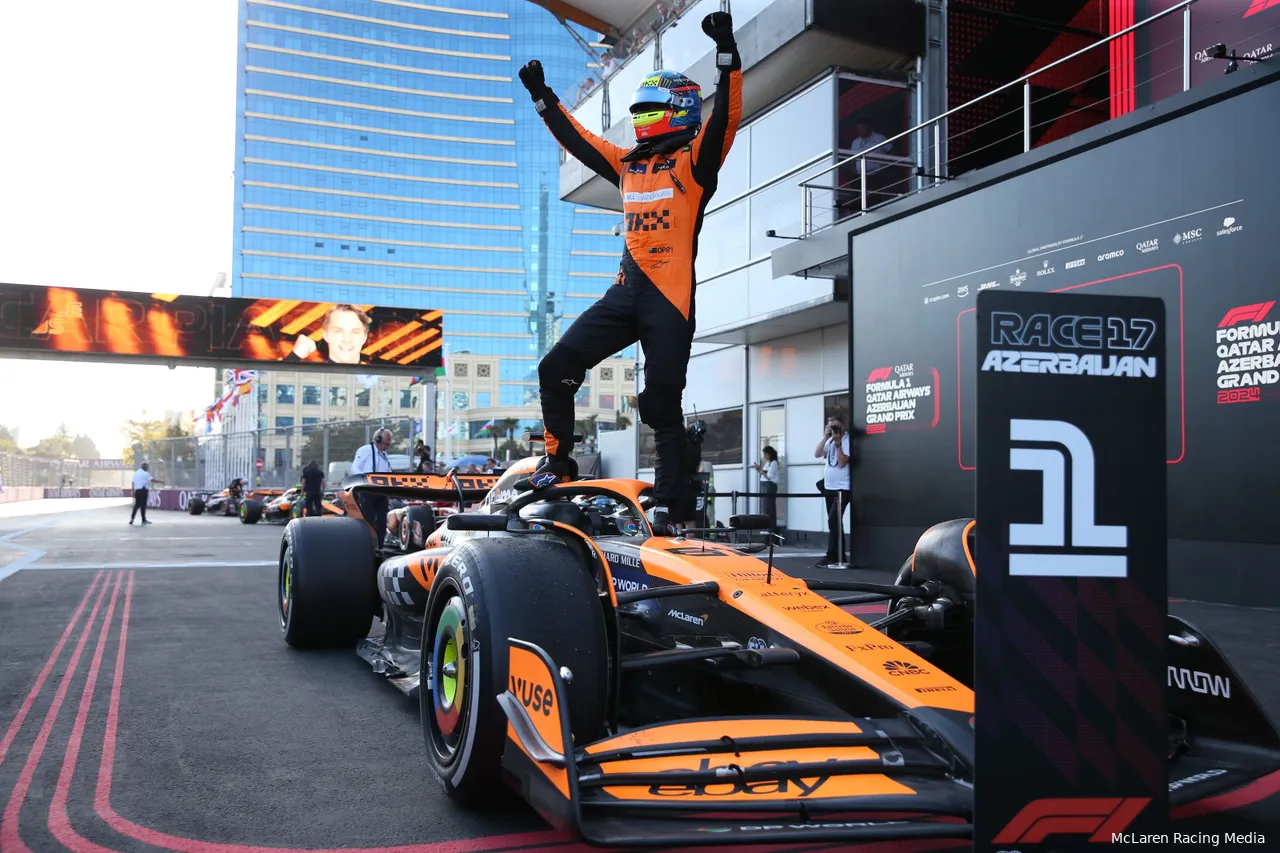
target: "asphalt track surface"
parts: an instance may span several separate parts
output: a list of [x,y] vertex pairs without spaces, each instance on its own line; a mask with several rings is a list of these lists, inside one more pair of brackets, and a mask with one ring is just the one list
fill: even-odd
[[[320,850],[354,853],[462,853],[594,850],[570,842],[522,805],[471,813],[451,807],[426,766],[415,703],[378,679],[352,652],[300,653],[283,644],[273,604],[281,526],[244,526],[229,518],[153,512],[151,526],[128,526],[127,500],[64,500],[0,507],[0,828],[0,853],[33,851],[219,853],[289,853]],[[1273,717],[1280,713],[1280,612],[1180,602],[1170,606],[1215,637]],[[1194,828],[1241,831],[1266,829],[1270,843],[1280,837],[1280,779],[1268,779],[1218,804],[1242,807],[1205,818]],[[957,849],[953,841],[835,845],[772,845],[751,850],[854,850],[870,853]],[[780,556],[779,568],[803,575],[815,558],[805,553]]]

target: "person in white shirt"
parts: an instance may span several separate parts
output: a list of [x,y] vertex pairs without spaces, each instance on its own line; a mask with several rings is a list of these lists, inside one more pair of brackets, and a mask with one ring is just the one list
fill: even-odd
[[860,118],[855,121],[854,131],[855,135],[850,144],[849,148],[854,154],[870,149],[876,149],[866,156],[866,170],[869,175],[882,169],[889,165],[883,158],[889,155],[891,146],[875,147],[886,141],[887,137],[873,129],[868,120],[864,118]]
[[146,510],[150,483],[157,482],[149,471],[149,463],[144,463],[132,474],[132,485],[134,492],[134,502],[130,518],[129,525],[133,525],[135,517],[141,512],[141,525],[147,525],[152,523],[146,519]]
[[[828,541],[825,557],[815,566],[824,568],[840,559],[838,546],[843,536],[843,518],[845,509],[849,510],[851,521],[851,531],[856,519],[852,504],[850,456],[852,452],[851,437],[846,429],[844,417],[840,415],[828,416],[823,437],[815,449],[814,458],[825,458],[824,476],[821,485],[827,508],[828,526]],[[849,550],[844,551],[844,562],[849,563]]]
[[776,531],[777,525],[777,494],[779,487],[779,467],[777,450],[771,446],[767,445],[761,450],[763,461],[756,463],[751,467],[760,474],[759,483],[761,492],[764,496],[761,500],[761,512],[770,518],[770,531]]
[[[392,473],[392,468],[386,453],[392,442],[392,435],[390,430],[384,428],[376,431],[370,444],[361,446],[356,452],[349,474]],[[382,549],[386,532],[386,521],[389,505],[387,495],[364,493],[357,500],[366,518],[374,528],[377,534],[378,547]]]

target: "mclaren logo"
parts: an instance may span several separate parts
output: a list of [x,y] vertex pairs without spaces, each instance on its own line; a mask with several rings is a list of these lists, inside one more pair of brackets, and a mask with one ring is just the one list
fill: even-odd
[[903,676],[928,675],[928,671],[915,664],[904,661],[897,661],[891,660],[883,663],[882,666],[889,675],[897,677]]
[[694,616],[672,608],[667,615],[672,618],[700,627],[705,626],[706,614],[700,616]]

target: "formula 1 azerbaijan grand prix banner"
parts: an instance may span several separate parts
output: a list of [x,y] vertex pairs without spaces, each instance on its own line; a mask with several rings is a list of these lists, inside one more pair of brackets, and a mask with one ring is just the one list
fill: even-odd
[[178,363],[195,366],[267,366],[275,363],[286,369],[335,373],[413,374],[442,365],[443,322],[441,311],[354,304],[273,299],[228,298],[51,287],[0,283],[0,357],[51,358],[144,363]]
[[[868,432],[854,486],[861,524],[907,532],[974,512],[974,475],[981,463],[976,434],[977,294],[990,290],[1157,297],[1164,301],[1168,333],[1166,434],[1170,539],[1280,544],[1276,512],[1280,492],[1280,254],[1280,182],[1273,167],[1280,130],[1280,82],[1272,82],[879,226],[872,225],[852,236],[852,420]],[[1052,327],[1028,326],[1010,335],[1001,371],[1088,375],[1125,367],[1091,357],[1072,359],[1041,357],[1046,346],[1107,330],[1061,319]]]

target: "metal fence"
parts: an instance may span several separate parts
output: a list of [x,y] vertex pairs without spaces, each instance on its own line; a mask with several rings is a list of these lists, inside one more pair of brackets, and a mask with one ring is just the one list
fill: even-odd
[[[1037,113],[1037,106],[1100,77],[1112,72],[1108,69],[1080,80],[1078,60],[1111,47],[1156,22],[1173,15],[1182,16],[1181,32],[1174,38],[1126,61],[1118,71],[1128,75],[1131,81],[1120,94],[1130,98],[1140,83],[1156,79],[1137,80],[1138,63],[1167,48],[1181,50],[1181,64],[1159,74],[1181,73],[1181,92],[1192,85],[1192,7],[1199,0],[1180,0],[1176,4],[1126,28],[865,149],[800,182],[802,193],[802,237],[807,237],[838,222],[903,197],[942,184],[985,160],[965,161],[984,151],[986,160],[997,159],[1032,150],[1035,131],[1046,123]],[[1077,85],[1034,97],[1034,85],[1055,75]],[[984,113],[998,110],[997,97],[1021,89],[1021,107],[989,117]],[[951,134],[951,120],[961,114],[978,117],[974,126]],[[1072,107],[1072,113],[1101,110],[1109,97],[1083,107]],[[894,145],[909,149],[909,157],[895,156],[890,153]],[[1221,18],[1205,28],[1209,38],[1227,18]],[[976,141],[962,146],[966,136]],[[954,153],[957,146],[964,148],[963,154]]]
[[127,486],[129,472],[121,469],[106,469],[94,464],[93,460],[64,459],[0,452],[0,481],[6,487],[42,487],[46,488],[106,486]]
[[[416,469],[417,460],[412,458],[413,445],[422,437],[415,429],[415,418],[382,418],[265,428],[147,441],[135,446],[135,463],[150,462],[152,475],[164,485],[173,488],[218,490],[226,487],[233,477],[245,476],[254,487],[285,488],[298,484],[303,469],[313,461],[322,466],[329,484],[337,485],[346,474],[358,448],[371,442],[375,432],[382,427],[392,431],[393,442],[386,452],[395,471],[405,472]],[[499,458],[522,458],[530,453],[516,441],[500,438],[496,441]],[[488,454],[480,454],[473,461],[481,465]],[[436,469],[454,460],[435,460]],[[436,440],[425,442],[435,451]],[[465,467],[469,457],[461,457]]]

